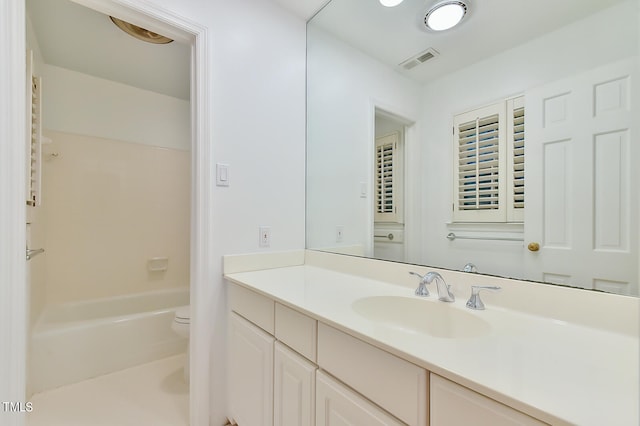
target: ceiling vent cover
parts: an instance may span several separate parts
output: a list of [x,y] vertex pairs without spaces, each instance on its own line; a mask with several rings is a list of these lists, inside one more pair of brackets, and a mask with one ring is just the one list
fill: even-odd
[[410,58],[399,64],[402,67],[407,70],[409,70],[421,64],[430,60],[434,59],[440,55],[434,48],[430,48]]
[[170,43],[174,40],[138,26],[111,16],[110,17],[111,21],[119,28],[128,34],[139,40],[147,42],[154,44],[166,44]]

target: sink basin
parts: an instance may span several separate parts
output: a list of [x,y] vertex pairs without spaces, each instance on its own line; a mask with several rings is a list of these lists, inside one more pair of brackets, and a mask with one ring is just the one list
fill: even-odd
[[445,338],[465,338],[476,337],[488,334],[492,327],[483,319],[445,303],[415,298],[392,296],[379,296],[359,299],[352,304],[353,311],[371,321],[403,332],[427,334],[434,337]]

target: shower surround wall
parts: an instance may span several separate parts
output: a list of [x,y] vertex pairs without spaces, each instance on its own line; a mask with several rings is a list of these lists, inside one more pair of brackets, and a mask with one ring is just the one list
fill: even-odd
[[[44,127],[52,143],[44,146],[42,214],[38,216],[43,219],[46,275],[44,305],[130,294],[189,285],[190,143],[189,102],[101,79],[49,65],[43,65]],[[168,257],[168,267],[165,273],[148,271],[148,260],[155,257]],[[34,292],[43,286],[34,286]]]
[[[44,173],[45,184],[44,201],[46,236],[47,304],[116,296],[189,285],[189,182],[190,152],[60,132],[51,132],[47,133],[54,142],[46,148],[59,155],[45,162]],[[167,271],[149,271],[147,261],[155,257],[168,257]]]

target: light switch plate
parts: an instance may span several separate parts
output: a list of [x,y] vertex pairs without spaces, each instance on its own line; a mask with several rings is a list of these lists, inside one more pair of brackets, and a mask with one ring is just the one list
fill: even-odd
[[216,185],[219,186],[229,186],[229,165],[227,164],[217,163],[216,166]]

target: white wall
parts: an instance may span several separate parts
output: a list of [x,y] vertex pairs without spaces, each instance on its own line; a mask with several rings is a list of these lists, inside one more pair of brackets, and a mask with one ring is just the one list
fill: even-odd
[[[200,306],[206,306],[205,322],[210,328],[210,342],[197,347],[201,351],[206,345],[211,352],[210,372],[198,372],[211,380],[203,382],[206,388],[199,387],[200,393],[210,391],[211,425],[223,425],[226,412],[226,288],[222,276],[222,256],[226,254],[274,250],[300,249],[304,247],[305,151],[305,22],[270,1],[258,0],[211,0],[207,1],[153,0],[152,3],[207,28],[208,71],[209,87],[211,143],[213,148],[212,161],[230,164],[230,187],[215,187],[211,195],[213,227],[209,236],[215,255],[210,259],[212,279],[208,282],[197,282]],[[260,225],[271,226],[272,243],[269,249],[258,248],[258,229]],[[194,419],[194,426],[204,425],[202,419]]]
[[[420,86],[391,69],[316,28],[309,27],[308,81],[307,208],[307,246],[317,248],[363,245],[365,254],[372,255],[371,235],[373,228],[373,174],[374,106],[413,121],[419,116]],[[344,226],[343,242],[336,242],[336,226]],[[361,183],[365,183],[368,189],[366,198],[360,197]]]
[[[422,124],[424,137],[423,164],[430,164],[423,169],[422,182],[425,196],[421,199],[425,222],[423,230],[423,263],[456,269],[461,269],[468,261],[477,264],[480,272],[519,277],[523,276],[523,256],[526,249],[522,244],[507,242],[489,242],[457,241],[453,243],[445,238],[449,231],[446,223],[451,221],[451,209],[453,192],[452,173],[452,146],[451,131],[454,115],[525,91],[544,83],[554,81],[623,58],[638,54],[637,2],[632,0],[570,25],[559,30],[432,82],[424,87]],[[616,22],[616,25],[601,24],[601,22]]]
[[154,146],[185,150],[190,150],[190,105],[188,101],[160,94],[51,65],[45,65],[42,70],[43,84],[43,107],[46,112],[43,116],[43,127],[50,130],[95,136],[107,139],[125,141]]

